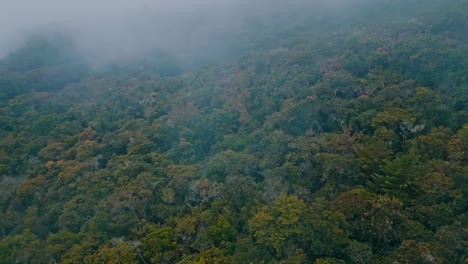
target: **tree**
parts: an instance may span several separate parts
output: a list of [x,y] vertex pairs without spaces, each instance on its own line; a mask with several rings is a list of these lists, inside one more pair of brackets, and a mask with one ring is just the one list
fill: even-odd
[[392,160],[384,160],[384,164],[380,165],[380,172],[373,174],[368,182],[370,189],[376,192],[386,194],[404,199],[411,197],[415,197],[417,194],[419,189],[415,181],[418,174],[417,157],[414,153],[400,154]]
[[413,134],[419,131],[421,128],[414,126],[416,119],[409,111],[401,108],[392,107],[387,109],[382,112],[378,113],[377,116],[372,119],[372,127],[376,129],[382,126],[394,132],[398,135],[405,141]]
[[350,228],[352,233],[351,237],[356,240],[369,243],[374,251],[387,250],[392,246],[399,242],[400,234],[400,226],[406,221],[406,217],[403,213],[403,204],[396,198],[392,198],[387,196],[374,194],[364,189],[355,189],[348,192],[343,193],[330,203],[332,206],[343,214]]
[[112,239],[109,244],[101,246],[94,254],[92,262],[98,263],[117,264],[129,264],[138,262],[137,254],[135,252],[135,248],[128,242],[126,242],[121,239]]
[[346,250],[346,254],[351,261],[351,263],[361,264],[370,263],[371,260],[373,256],[373,253],[371,248],[368,244],[356,241],[352,241],[347,247]]
[[176,242],[173,237],[173,233],[171,229],[166,227],[160,227],[152,225],[147,227],[147,233],[142,240],[142,245],[144,249],[144,255],[147,259],[151,260],[151,263],[163,263],[171,261],[171,257],[168,253],[176,248]]
[[272,248],[274,251],[277,257],[285,257],[292,253],[287,251],[296,241],[300,240],[300,236],[305,232],[305,216],[306,204],[296,196],[281,195],[276,200],[273,205],[261,208],[259,212],[254,215],[248,222],[254,237],[258,243]]
[[390,144],[380,139],[372,139],[363,144],[357,144],[353,146],[353,148],[357,156],[357,158],[360,164],[360,175],[364,183],[369,180],[373,174],[379,172],[380,168],[386,158],[387,160],[393,152]]
[[306,224],[306,228],[305,233],[308,237],[304,238],[310,246],[310,255],[314,257],[339,256],[343,254],[343,249],[349,244],[350,228],[343,213],[330,207],[328,203],[323,200],[319,199],[317,201],[311,204],[307,213],[305,220]]

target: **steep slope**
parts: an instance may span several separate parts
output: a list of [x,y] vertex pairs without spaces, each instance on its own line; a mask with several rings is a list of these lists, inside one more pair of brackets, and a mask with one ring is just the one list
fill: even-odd
[[54,43],[34,42],[3,60],[0,81],[0,263],[381,263],[464,263],[466,259],[466,182],[468,171],[468,48],[464,24],[468,19],[468,9],[465,1],[452,1],[437,12],[431,9],[405,14],[396,11],[377,24],[370,23],[374,17],[351,17],[319,27],[310,20],[294,20],[280,25],[258,25],[264,34],[252,29],[237,52],[223,63],[186,71],[167,61],[159,63],[148,62],[97,70],[68,57],[69,49],[58,53]]

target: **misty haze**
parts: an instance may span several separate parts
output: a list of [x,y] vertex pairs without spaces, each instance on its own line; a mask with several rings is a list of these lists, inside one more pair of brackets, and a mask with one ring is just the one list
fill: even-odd
[[4,37],[0,46],[0,56],[4,56],[28,40],[31,36],[44,35],[61,35],[71,39],[74,46],[86,60],[93,62],[109,62],[132,59],[140,59],[155,51],[175,53],[181,60],[192,59],[196,55],[211,56],[221,56],[245,43],[237,43],[245,33],[256,34],[247,30],[255,23],[264,26],[274,23],[277,27],[286,26],[282,23],[303,19],[315,19],[315,23],[308,26],[319,27],[327,20],[339,20],[362,8],[366,4],[364,0],[345,1],[345,0],[312,1],[300,0],[285,1],[275,0],[219,0],[198,0],[156,1],[144,0],[128,1],[124,0],[76,1],[47,0],[39,1],[18,0],[2,3],[0,11],[0,34]]
[[34,1],[21,0],[4,3],[0,12],[1,22],[0,33],[5,37],[0,50],[4,56],[32,35],[43,34],[64,34],[73,39],[74,43],[84,56],[105,60],[122,59],[142,56],[157,49],[191,55],[197,52],[205,52],[215,46],[214,42],[240,34],[248,19],[260,20],[269,18],[273,15],[286,16],[291,15],[305,7],[312,13],[316,8],[321,8],[325,5],[317,1],[313,4],[308,1],[290,1],[286,4],[281,1],[266,1],[262,0],[246,1],[223,0],[219,1],[207,0],[149,1],[142,0],[130,1],[112,1],[108,0],[94,1],[87,0],[81,1],[62,1],[58,0]]

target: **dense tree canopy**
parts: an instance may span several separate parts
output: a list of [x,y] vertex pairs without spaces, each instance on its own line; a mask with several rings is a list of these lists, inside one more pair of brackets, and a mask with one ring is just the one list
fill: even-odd
[[153,67],[128,66],[120,68],[94,69],[78,61],[67,41],[35,38],[0,62],[0,263],[465,263],[467,242],[468,110],[468,43],[467,33],[468,7],[464,1],[449,1],[444,10],[417,13],[418,17],[390,14],[377,24],[364,15],[349,20],[345,28],[330,22],[323,24],[326,29],[308,28],[309,21],[297,21],[275,29],[275,25],[263,25],[264,32],[249,39],[250,47],[225,62],[184,71],[165,61]]

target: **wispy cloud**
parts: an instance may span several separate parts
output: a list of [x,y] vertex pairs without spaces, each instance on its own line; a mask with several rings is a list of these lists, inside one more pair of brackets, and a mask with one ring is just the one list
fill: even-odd
[[220,39],[227,35],[238,33],[243,26],[247,18],[263,19],[268,17],[274,19],[280,16],[300,12],[311,15],[313,11],[327,6],[342,7],[350,1],[339,0],[154,0],[2,0],[0,4],[0,56],[3,56],[15,48],[32,34],[61,32],[71,36],[79,50],[88,58],[105,60],[122,59],[138,56],[142,56],[155,49],[169,50],[182,54],[196,53],[206,49],[211,49],[210,44],[216,36]]

